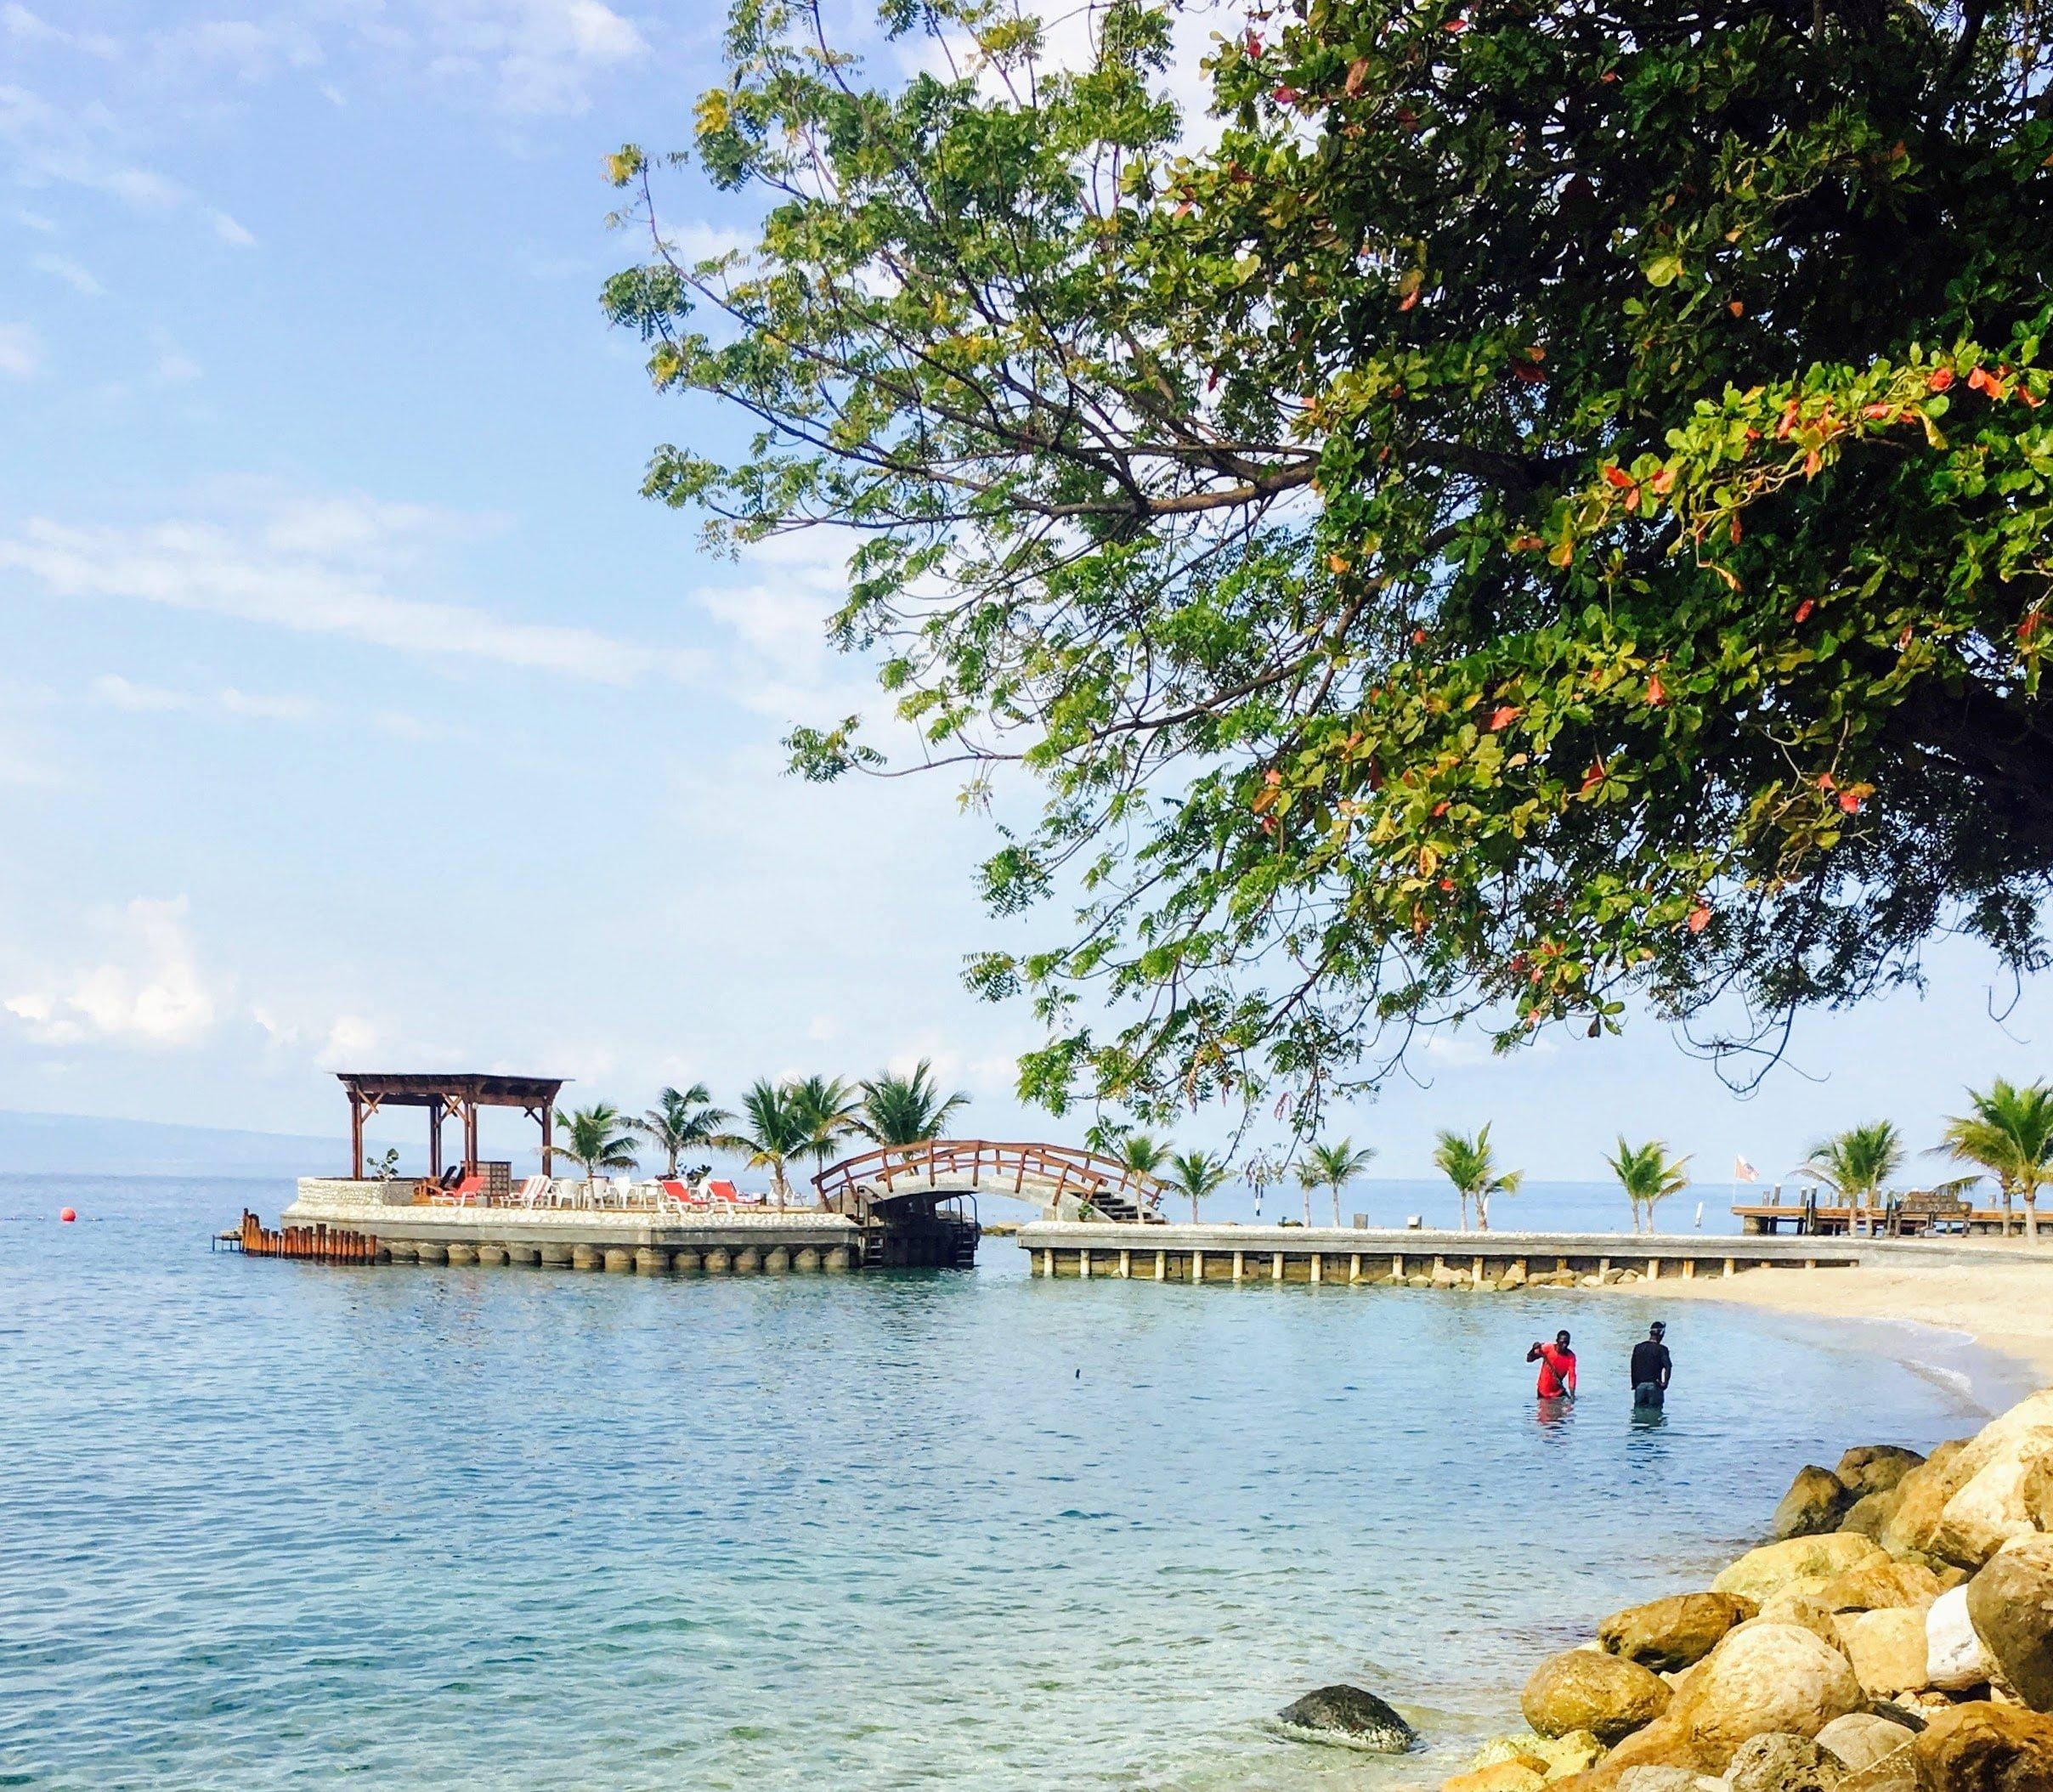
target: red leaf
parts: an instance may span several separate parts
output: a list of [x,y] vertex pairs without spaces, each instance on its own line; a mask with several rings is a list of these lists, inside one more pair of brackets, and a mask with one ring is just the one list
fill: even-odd
[[1365,83],[1370,69],[1370,61],[1366,56],[1355,59],[1349,66],[1344,83],[1344,93],[1351,97],[1358,94]]
[[1687,922],[1689,931],[1694,935],[1701,933],[1709,924],[1712,917],[1712,911],[1706,906],[1700,902],[1689,913]]
[[1861,415],[1866,419],[1878,419],[1890,416],[1894,407],[1884,403],[1875,403],[1864,407]]
[[1252,57],[1259,57],[1263,53],[1263,41],[1260,36],[1251,28],[1247,31],[1245,40],[1247,53]]
[[1926,383],[1929,391],[1943,392],[1949,388],[1954,380],[1954,374],[1950,369],[1941,367],[1934,370],[1929,376]]
[[2028,642],[2035,634],[2041,620],[2040,613],[2035,610],[2025,617],[2017,631],[2018,639],[2022,642]]
[[1970,371],[1967,381],[1970,389],[1988,393],[1994,393],[1998,382],[1982,367],[1977,366]]
[[1852,790],[1840,794],[1838,800],[1839,807],[1844,812],[1849,814],[1856,812],[1861,806],[1862,798]]
[[1907,648],[1913,638],[1913,626],[1906,623],[1898,638],[1899,650]]
[[1498,732],[1508,726],[1523,712],[1519,706],[1511,705],[1499,705],[1492,713],[1489,726],[1490,732]]
[[1654,474],[1649,483],[1654,493],[1665,495],[1672,489],[1675,480],[1675,474],[1671,467],[1663,466]]
[[1407,312],[1415,307],[1418,301],[1418,291],[1415,289],[1406,293],[1398,307],[1400,313]]
[[1272,98],[1277,104],[1287,106],[1295,105],[1299,97],[1297,90],[1287,85],[1280,84],[1272,90]]
[[2033,393],[2021,381],[2013,395],[2026,404],[2028,408],[2038,409],[2045,401]]
[[1739,318],[1744,315],[1745,308],[1743,302],[1736,299],[1729,302],[1727,308],[1732,317]]
[[1431,812],[1433,817],[1437,819],[1444,816],[1450,806],[1447,800],[1443,800],[1435,805]]
[[1830,772],[1820,774],[1817,781],[1818,788],[1822,791],[1829,793],[1836,788],[1835,780]]
[[1661,706],[1666,702],[1666,692],[1659,675],[1655,673],[1650,676],[1647,685],[1646,701],[1650,706]]
[[1426,631],[1422,628],[1414,628],[1411,637],[1412,643],[1416,646],[1424,644],[1426,638]]
[[1808,619],[1815,608],[1814,601],[1807,598],[1798,605],[1794,613],[1794,623],[1800,625]]
[[1821,455],[1813,449],[1807,453],[1803,464],[1803,471],[1807,478],[1814,477],[1822,466]]
[[1438,880],[1438,887],[1444,892],[1451,892],[1456,888],[1453,881],[1450,878],[1443,877]]
[[1468,30],[1467,21],[1460,17],[1456,17],[1444,22],[1442,27],[1443,31],[1451,35],[1457,35]]
[[1578,794],[1586,794],[1603,783],[1606,774],[1605,767],[1599,759],[1594,761],[1585,775]]
[[1621,489],[1632,487],[1635,483],[1632,477],[1615,464],[1606,465],[1603,470],[1603,478],[1615,487]]
[[1528,385],[1537,385],[1545,382],[1546,375],[1541,368],[1530,363],[1520,362],[1513,364],[1509,370],[1513,379]]

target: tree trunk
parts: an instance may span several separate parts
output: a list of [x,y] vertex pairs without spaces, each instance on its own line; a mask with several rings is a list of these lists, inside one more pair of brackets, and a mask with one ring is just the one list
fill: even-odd
[[2028,1242],[2035,1243],[2037,1237],[2036,1214],[2036,1190],[2028,1190],[2025,1195],[2026,1237]]
[[1335,1184],[1332,1190],[1333,1213],[1333,1224],[1336,1230],[1341,1229],[1343,1224],[1341,1208],[1341,1189],[1338,1184]]
[[1477,1230],[1486,1231],[1489,1228],[1489,1196],[1479,1190],[1475,1196],[1477,1212]]

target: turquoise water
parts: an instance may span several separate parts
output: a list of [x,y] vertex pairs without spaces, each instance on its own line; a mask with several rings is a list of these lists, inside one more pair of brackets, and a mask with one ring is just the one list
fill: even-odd
[[[59,1788],[536,1787],[1383,1789],[1437,1784],[1480,1734],[1505,1727],[1531,1664],[1620,1603],[1681,1587],[1756,1530],[1796,1467],[1861,1440],[1929,1444],[1972,1422],[1950,1382],[1900,1367],[1869,1333],[1841,1333],[1694,1304],[1669,1313],[1678,1379],[1666,1423],[1635,1429],[1621,1364],[1653,1306],[1632,1298],[1032,1281],[1010,1242],[988,1240],[976,1274],[682,1282],[502,1269],[342,1269],[208,1255],[206,1234],[251,1205],[275,1213],[280,1185],[19,1178],[0,1182],[0,1784]],[[1434,1749],[1399,1764],[1281,1741],[1260,1721],[1298,1692],[1343,1676],[1377,1688],[1416,1716]],[[1540,1422],[1524,1348],[1563,1325],[1582,1351],[1585,1399],[1563,1422]]]

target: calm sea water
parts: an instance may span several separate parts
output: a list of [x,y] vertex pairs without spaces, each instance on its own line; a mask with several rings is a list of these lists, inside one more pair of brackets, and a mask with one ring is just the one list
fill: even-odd
[[[1669,1314],[1679,1377],[1665,1423],[1635,1427],[1622,1364],[1652,1307],[1631,1298],[1032,1281],[1010,1242],[989,1240],[976,1274],[683,1282],[499,1269],[342,1269],[208,1256],[206,1235],[249,1204],[275,1213],[281,1184],[0,1179],[0,1784],[54,1788],[548,1787],[1385,1789],[1438,1783],[1485,1733],[1506,1727],[1530,1665],[1620,1603],[1683,1586],[1755,1531],[1796,1466],[1864,1439],[1928,1444],[1973,1422],[1953,1381],[1902,1366],[1883,1338],[1696,1305]],[[1279,1740],[1260,1721],[1298,1692],[1343,1676],[1380,1690],[1417,1716],[1434,1750],[1398,1763]],[[1561,1423],[1538,1418],[1525,1346],[1565,1324],[1583,1354],[1585,1399]]]

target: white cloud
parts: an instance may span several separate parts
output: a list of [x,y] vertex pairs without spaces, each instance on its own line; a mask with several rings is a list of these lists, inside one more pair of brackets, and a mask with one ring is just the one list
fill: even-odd
[[170,900],[135,899],[102,924],[111,949],[110,957],[37,986],[18,990],[0,1003],[39,1042],[53,1044],[75,1043],[97,1038],[150,1046],[185,1045],[202,1037],[214,1024],[217,1002],[201,972],[186,923],[187,902],[182,897]]
[[41,340],[32,327],[25,324],[0,323],[0,376],[18,379],[33,378],[40,370],[43,361]]
[[167,383],[182,384],[198,379],[202,372],[198,363],[176,348],[166,347],[160,351],[156,369],[157,377]]
[[223,240],[236,246],[252,246],[257,241],[253,234],[225,212],[213,208],[207,214],[216,235]]
[[493,71],[499,102],[510,110],[525,113],[582,111],[589,102],[589,82],[592,74],[647,52],[648,45],[635,25],[597,0],[444,0],[430,15],[449,62],[472,61]]
[[85,297],[100,297],[105,290],[90,271],[69,257],[52,252],[42,252],[31,257],[31,265],[35,269],[62,281]]
[[0,540],[0,570],[14,569],[60,599],[123,599],[229,618],[297,633],[342,638],[447,663],[486,662],[621,687],[650,677],[682,679],[704,674],[703,659],[692,653],[625,642],[580,626],[508,619],[479,608],[394,588],[427,577],[410,563],[436,514],[421,508],[345,499],[274,505],[254,516],[182,519],[146,525],[71,525],[37,517]]
[[267,695],[246,692],[229,687],[212,692],[199,692],[135,682],[111,673],[94,678],[90,690],[96,702],[130,713],[209,715],[306,726],[330,719],[331,711],[314,699],[295,695]]
[[348,1066],[359,1067],[376,1052],[380,1038],[379,1031],[368,1020],[359,1015],[345,1015],[338,1017],[331,1025],[318,1060],[323,1068],[333,1069]]

